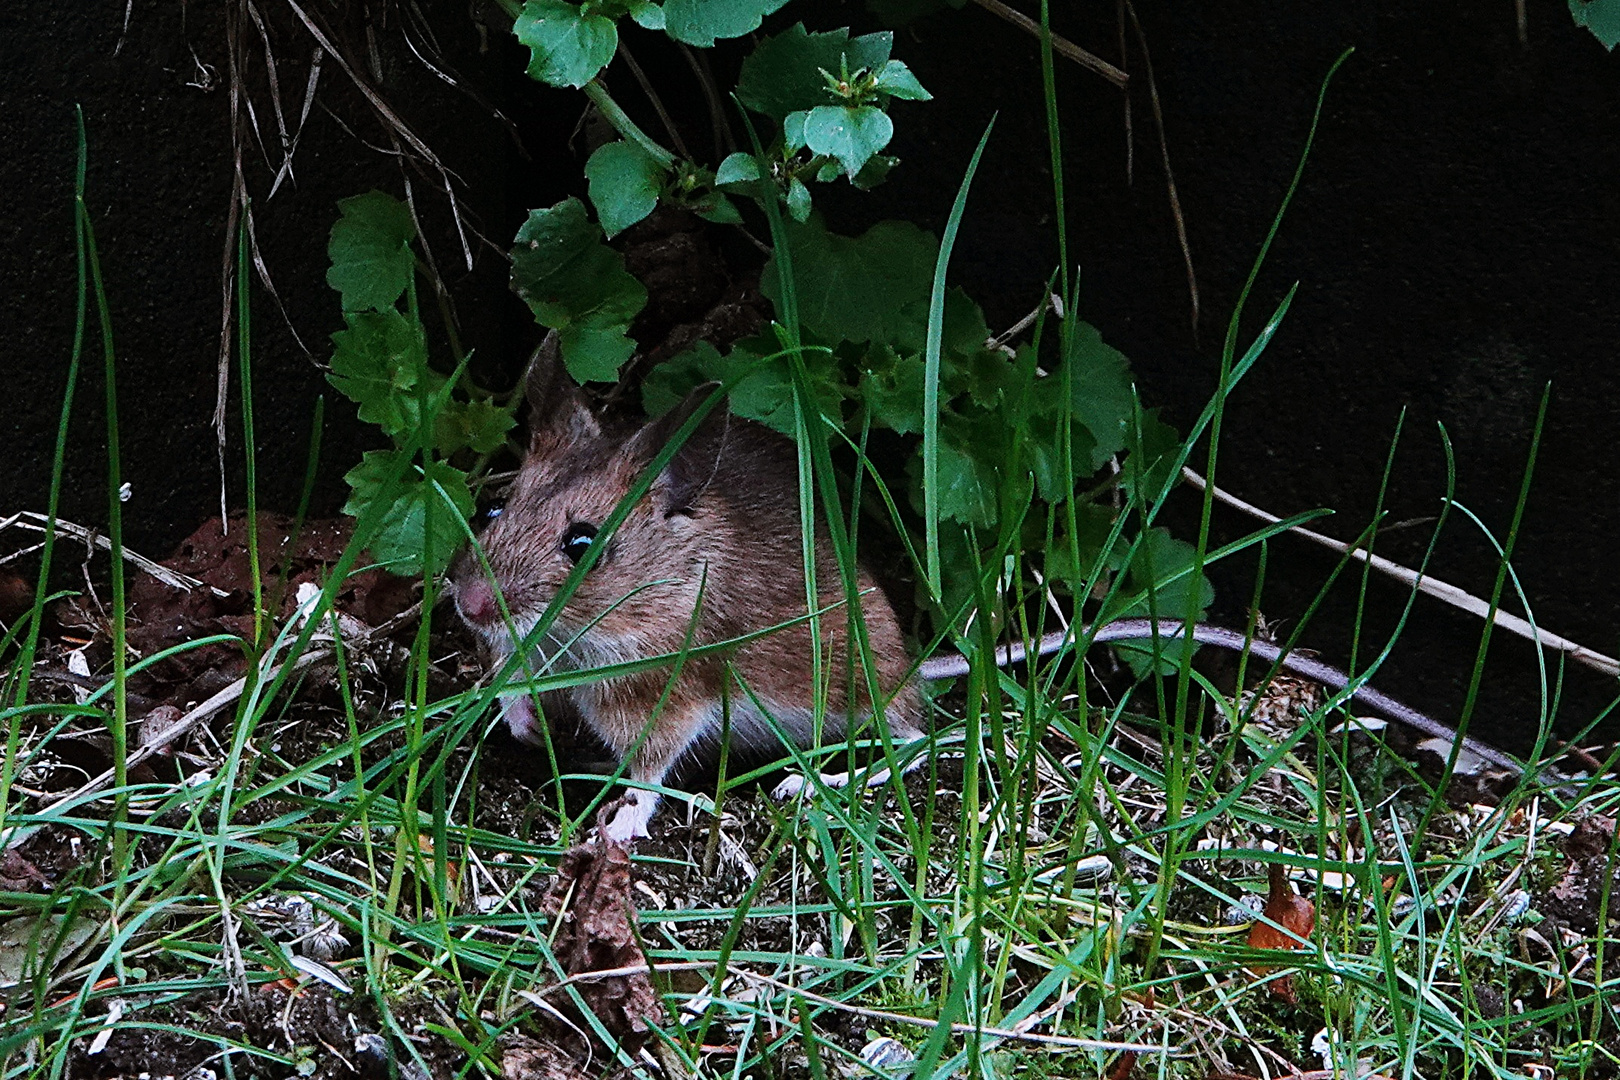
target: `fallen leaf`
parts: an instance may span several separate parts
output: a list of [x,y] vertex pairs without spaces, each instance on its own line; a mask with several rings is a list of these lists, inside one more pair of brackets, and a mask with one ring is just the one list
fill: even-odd
[[[566,851],[548,895],[547,907],[560,925],[552,948],[564,971],[570,976],[628,968],[644,968],[647,962],[633,931],[635,910],[631,897],[631,861],[625,846],[598,838]],[[632,1044],[642,1042],[653,1026],[663,1018],[663,1009],[646,971],[578,981],[580,998],[611,1034]]]
[[[1314,903],[1296,893],[1288,879],[1286,869],[1281,863],[1272,863],[1269,868],[1270,890],[1263,912],[1266,920],[1255,920],[1248,937],[1249,948],[1273,950],[1295,950],[1303,947],[1299,939],[1310,939],[1315,923]],[[1292,1003],[1296,1000],[1290,975],[1285,975],[1271,982],[1272,993]],[[1277,969],[1270,966],[1255,966],[1251,968],[1256,977],[1262,977]]]

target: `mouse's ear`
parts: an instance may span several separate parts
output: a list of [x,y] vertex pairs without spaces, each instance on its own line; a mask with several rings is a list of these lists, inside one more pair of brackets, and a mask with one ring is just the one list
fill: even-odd
[[585,402],[578,386],[568,374],[562,361],[558,333],[551,329],[531,359],[525,375],[525,391],[528,404],[531,438],[530,453],[554,451],[576,442],[601,436],[601,427]]
[[[686,513],[714,477],[732,419],[724,399],[716,403],[663,469],[657,488],[666,514]],[[626,454],[643,467],[655,458],[701,406],[708,401],[720,384],[712,381],[696,387],[675,407],[644,425],[626,444]]]

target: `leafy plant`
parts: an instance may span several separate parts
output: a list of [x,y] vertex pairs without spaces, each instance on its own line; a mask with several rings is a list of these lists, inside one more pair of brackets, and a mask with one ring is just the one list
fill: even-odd
[[[358,517],[381,499],[386,508],[383,527],[373,545],[372,556],[402,574],[433,573],[443,568],[464,535],[464,522],[474,509],[466,473],[443,460],[462,450],[486,454],[500,447],[513,423],[513,404],[502,405],[464,379],[464,360],[449,377],[429,364],[427,338],[419,311],[415,285],[414,225],[407,206],[384,193],[373,191],[340,202],[341,216],[332,228],[328,249],[331,265],[326,279],[341,296],[346,328],[335,333],[329,382],[358,405],[359,418],[375,424],[395,442],[393,450],[369,452],[346,476],[352,492],[343,512]],[[401,481],[391,482],[400,455],[414,459]]]
[[[616,57],[624,18],[698,48],[754,32],[785,0],[667,0],[528,1],[508,4],[515,36],[532,51],[528,74],[549,86],[582,89],[619,136],[593,151],[584,170],[594,221],[576,197],[531,212],[512,248],[512,286],[542,326],[558,331],[565,366],[579,382],[613,382],[638,347],[629,332],[648,295],[607,241],[667,203],[722,225],[742,224],[745,214],[785,217],[760,283],[779,319],[767,332],[720,350],[705,341],[649,371],[640,386],[646,410],[659,414],[703,381],[733,381],[730,409],[793,437],[801,432],[801,398],[853,444],[875,428],[914,440],[928,426],[930,309],[940,242],[913,224],[886,220],[859,236],[840,236],[815,212],[812,185],[845,181],[862,189],[883,182],[899,162],[889,154],[895,101],[924,102],[931,96],[894,50],[893,34],[809,30],[801,22],[761,38],[742,62],[734,92],[754,147],[713,163],[682,159],[640,130],[597,79]],[[1126,496],[1149,501],[1168,485],[1177,434],[1136,403],[1128,361],[1093,327],[1073,319],[1063,331],[1013,347],[993,342],[979,305],[958,288],[945,291],[940,312],[933,492],[925,493],[922,450],[890,480],[909,488],[911,512],[949,526],[938,537],[944,594],[924,600],[957,611],[970,597],[977,568],[1009,530],[1023,548],[1047,551],[1046,578],[1084,597],[1113,582],[1111,613],[1197,617],[1212,597],[1193,548],[1144,523],[1124,544],[1115,525]],[[374,192],[346,203],[333,233],[331,282],[343,295],[348,329],[337,335],[332,379],[405,453],[422,455],[402,495],[378,486],[388,455],[373,455],[350,475],[354,511],[381,497],[397,500],[378,556],[408,567],[403,550],[424,535],[428,491],[437,486],[459,512],[467,507],[465,475],[442,461],[459,451],[488,452],[502,442],[514,408],[431,368],[414,298],[411,220],[402,206]]]

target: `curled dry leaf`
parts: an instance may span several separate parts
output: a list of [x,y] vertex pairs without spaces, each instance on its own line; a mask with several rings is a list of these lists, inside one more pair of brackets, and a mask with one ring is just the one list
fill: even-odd
[[[569,976],[626,968],[644,967],[647,962],[633,931],[635,910],[631,897],[631,862],[625,846],[598,839],[571,848],[564,856],[548,897],[548,908],[560,924],[553,948],[560,964]],[[645,970],[578,982],[578,990],[583,1001],[611,1034],[633,1045],[642,1041],[663,1015],[659,999]]]
[[[1270,888],[1264,911],[1266,921],[1258,920],[1252,925],[1248,938],[1248,946],[1255,949],[1294,950],[1301,947],[1300,939],[1309,939],[1314,930],[1315,912],[1314,903],[1295,892],[1287,877],[1286,867],[1279,863],[1272,863],[1269,868]],[[1284,975],[1271,983],[1272,992],[1292,1003],[1296,1000],[1290,975]],[[1251,969],[1256,977],[1262,977],[1276,969],[1270,966],[1256,966]]]

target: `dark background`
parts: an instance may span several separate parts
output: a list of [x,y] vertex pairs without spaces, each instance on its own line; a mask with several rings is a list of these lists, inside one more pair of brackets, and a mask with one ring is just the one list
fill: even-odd
[[[1453,438],[1458,499],[1500,536],[1509,526],[1544,385],[1553,392],[1515,566],[1540,623],[1604,652],[1620,652],[1613,536],[1620,516],[1620,390],[1613,353],[1620,336],[1620,67],[1556,0],[1530,0],[1521,44],[1512,3],[1258,5],[1140,3],[1202,303],[1196,337],[1139,44],[1129,33],[1131,139],[1125,133],[1125,93],[1060,59],[1071,253],[1083,277],[1081,314],[1132,359],[1143,399],[1185,430],[1213,389],[1226,322],[1303,148],[1322,78],[1345,47],[1356,49],[1330,86],[1315,151],[1242,320],[1243,345],[1294,281],[1300,290],[1278,336],[1225,415],[1218,482],[1277,514],[1330,506],[1323,530],[1349,540],[1368,523],[1396,424],[1406,414],[1388,502],[1393,521],[1436,515],[1446,478],[1437,424]],[[79,5],[0,7],[0,365],[8,392],[0,402],[0,510],[43,509],[74,321],[73,104],[83,104],[89,139],[88,199],[108,287],[117,348],[127,542],[160,556],[219,507],[213,416],[232,159],[226,4],[148,2]],[[391,4],[300,4],[356,44],[389,103],[453,171],[475,265],[467,270],[437,173],[398,163],[383,129],[330,58],[293,158],[294,176],[268,197],[280,154],[259,29],[244,29],[245,82],[266,147],[250,139],[244,158],[257,234],[280,304],[255,280],[253,339],[261,506],[290,510],[299,498],[313,407],[339,311],[324,282],[326,237],[339,199],[376,186],[403,196],[408,178],[432,250],[485,375],[510,379],[535,339],[529,315],[506,290],[503,251],[526,212],[580,188],[582,97],[538,87],[520,74],[526,57],[489,13],[452,0],[421,4],[425,25]],[[935,14],[897,31],[895,48],[937,100],[894,106],[901,169],[871,194],[817,188],[817,200],[842,232],[893,216],[940,230],[973,146],[993,112],[1000,117],[971,199],[951,270],[1000,327],[1032,308],[1057,257],[1037,44],[977,7]],[[1478,641],[1478,621],[1422,598],[1378,684],[1440,717],[1457,715]],[[87,525],[106,520],[106,453],[99,343],[92,332],[72,430],[62,514]],[[1533,732],[1540,694],[1532,649],[1498,634],[1475,730],[1518,746]],[[1262,607],[1271,618],[1298,618],[1335,565],[1331,554],[1286,537],[1272,543]],[[687,66],[656,34],[625,35],[701,156],[713,151]],[[260,4],[288,127],[297,128],[314,43],[288,6]],[[335,513],[343,498],[342,474],[374,440],[330,392],[315,513]],[[1481,531],[1454,512],[1431,566],[1437,576],[1488,596],[1497,563]],[[1113,62],[1121,62],[1115,4],[1055,4],[1056,30]],[[1304,640],[1335,662],[1349,656],[1358,578],[1351,573],[1330,594]],[[1571,671],[1559,719],[1566,729],[1596,715],[1613,691],[1612,681]],[[1220,620],[1241,620],[1255,582],[1253,558],[1215,569]],[[770,22],[876,28],[862,5],[799,2]],[[1400,587],[1373,583],[1366,641],[1382,641],[1406,602]],[[1409,565],[1422,558],[1429,530],[1393,531],[1378,550]],[[226,501],[242,505],[240,417],[231,410]],[[1165,520],[1184,537],[1196,526],[1198,501],[1184,489]],[[1252,527],[1224,510],[1214,519],[1219,542]],[[615,96],[639,109],[636,85],[615,67]],[[743,48],[712,56],[724,86]],[[431,72],[415,53],[430,55],[459,85]]]

